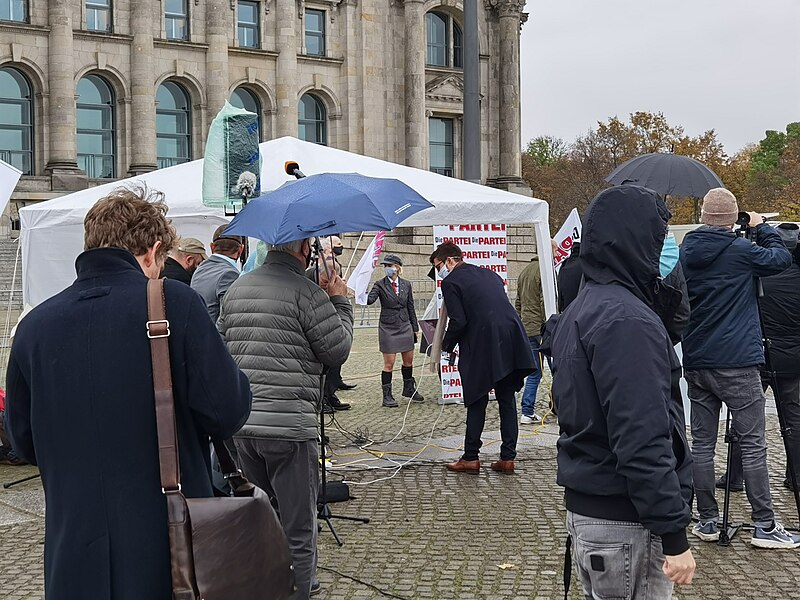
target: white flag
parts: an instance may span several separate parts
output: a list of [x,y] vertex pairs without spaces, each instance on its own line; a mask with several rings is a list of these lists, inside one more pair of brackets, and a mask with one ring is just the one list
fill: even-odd
[[576,207],[570,213],[561,228],[553,239],[557,247],[553,250],[553,259],[554,267],[558,268],[563,261],[570,256],[573,243],[580,240],[582,229],[582,224]]
[[351,275],[348,279],[347,284],[348,288],[353,290],[355,294],[356,304],[363,306],[367,304],[368,293],[367,289],[370,282],[373,270],[378,265],[384,241],[385,232],[380,230],[367,248],[364,254]]
[[0,214],[4,210],[7,205],[20,177],[22,173],[19,169],[1,160],[0,161]]

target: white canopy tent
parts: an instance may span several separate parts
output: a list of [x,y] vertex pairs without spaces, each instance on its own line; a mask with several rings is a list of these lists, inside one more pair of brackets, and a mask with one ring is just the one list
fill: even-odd
[[[546,312],[551,315],[555,310],[555,291],[548,221],[548,204],[543,201],[401,165],[307,142],[289,136],[260,144],[262,160],[261,192],[273,190],[294,177],[285,174],[284,163],[290,160],[298,163],[301,171],[307,175],[324,172],[355,172],[370,176],[395,178],[409,185],[436,206],[413,215],[402,226],[462,225],[471,224],[531,224],[539,249]],[[216,227],[227,221],[220,208],[207,208],[202,203],[202,159],[120,181],[116,181],[20,209],[23,257],[23,294],[25,303],[34,306],[69,286],[75,278],[74,261],[83,248],[83,220],[90,207],[99,199],[120,185],[141,182],[164,193],[169,207],[168,215],[181,235],[208,241]]]

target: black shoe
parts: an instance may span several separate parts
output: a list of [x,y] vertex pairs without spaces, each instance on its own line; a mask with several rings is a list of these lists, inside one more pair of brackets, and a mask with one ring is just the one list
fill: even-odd
[[[730,492],[741,492],[744,490],[744,486],[743,482],[732,482],[730,488]],[[726,489],[726,475],[724,475],[716,481],[715,486],[718,489]]]
[[323,408],[322,410],[323,414],[334,414],[335,412],[334,408],[326,402],[323,403]]
[[347,384],[343,382],[341,382],[338,387],[337,390],[342,391],[349,391],[355,389],[357,386],[357,384]]
[[337,396],[333,395],[328,398],[326,402],[331,406],[332,406],[334,410],[339,411],[349,410],[352,406],[348,403],[343,403]]

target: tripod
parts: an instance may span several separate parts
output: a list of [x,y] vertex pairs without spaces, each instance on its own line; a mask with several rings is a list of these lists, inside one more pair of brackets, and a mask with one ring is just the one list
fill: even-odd
[[[342,547],[344,543],[339,536],[333,524],[332,519],[338,519],[363,523],[369,523],[369,518],[338,515],[332,513],[327,500],[327,438],[325,434],[325,383],[327,367],[320,376],[319,391],[319,403],[318,408],[320,424],[321,450],[321,494],[318,498],[317,505],[317,518],[326,523],[338,545]],[[313,246],[314,256],[311,262],[314,281],[319,285],[318,260],[322,256],[322,263],[328,277],[330,277],[328,262],[323,253],[318,236]]]
[[319,415],[320,421],[321,451],[321,496],[318,496],[317,507],[317,515],[318,519],[324,521],[328,526],[338,545],[341,547],[344,543],[339,536],[333,524],[332,519],[339,519],[363,523],[365,524],[370,522],[369,518],[338,515],[332,513],[327,500],[327,440],[325,432],[324,394],[325,372],[320,377]]
[[726,481],[723,506],[723,516],[718,543],[721,546],[729,546],[733,538],[743,526],[729,524],[729,516],[731,485],[732,462],[733,454],[731,450],[733,444],[739,442],[739,437],[735,430],[731,428],[731,412],[729,408],[726,417],[726,426],[724,440],[728,447],[726,462]]

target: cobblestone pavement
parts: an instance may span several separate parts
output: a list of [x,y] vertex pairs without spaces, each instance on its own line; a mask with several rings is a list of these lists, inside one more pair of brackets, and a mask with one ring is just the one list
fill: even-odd
[[[549,417],[543,427],[522,427],[517,473],[511,477],[490,472],[487,464],[499,454],[497,413],[491,406],[488,412],[482,470],[478,476],[448,474],[442,464],[459,456],[465,412],[461,405],[437,405],[437,382],[431,374],[421,378],[420,388],[427,402],[390,410],[380,407],[379,376],[381,362],[374,329],[357,330],[357,342],[344,371],[345,381],[359,384],[356,390],[339,395],[354,406],[326,427],[335,454],[331,459],[331,479],[346,478],[356,499],[332,506],[333,513],[371,518],[367,525],[338,520],[333,522],[345,545],[339,549],[327,528],[320,534],[319,578],[323,587],[320,600],[377,599],[387,597],[353,577],[400,598],[478,600],[555,599],[563,597],[562,569],[565,534],[561,489],[555,484],[555,421]],[[694,585],[675,591],[678,599],[800,599],[800,551],[765,551],[750,548],[748,532],[742,532],[728,549],[692,541],[699,569]],[[0,598],[11,600],[42,598],[43,503],[38,479],[0,492]],[[786,525],[798,524],[793,497],[782,487],[783,453],[775,416],[767,417],[773,496],[777,512]],[[745,495],[733,494],[731,514],[735,521],[750,520]],[[0,482],[36,473],[31,467],[0,467]],[[548,383],[546,378],[540,390],[539,407],[544,407]],[[416,456],[430,438],[430,445],[408,466],[396,468]],[[394,383],[399,400],[400,381]],[[581,597],[574,588],[571,598]]]

